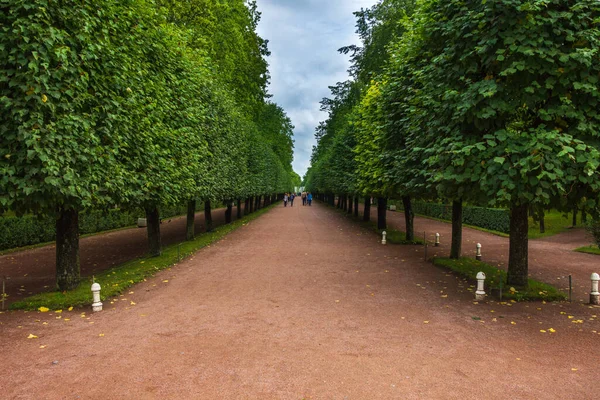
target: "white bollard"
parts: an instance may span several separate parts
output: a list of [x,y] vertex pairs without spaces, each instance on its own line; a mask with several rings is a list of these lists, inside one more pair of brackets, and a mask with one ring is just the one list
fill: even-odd
[[387,241],[386,239],[387,233],[388,232],[384,231],[382,233],[382,242],[380,242],[384,245],[386,245]]
[[481,272],[480,271],[477,275],[477,289],[475,293],[475,298],[477,301],[481,301],[485,300],[486,294],[484,288],[484,284],[486,277],[485,273]]
[[592,273],[591,278],[592,286],[590,294],[590,304],[595,305],[600,305],[600,296],[599,287],[600,275],[597,273]]
[[480,261],[482,260],[481,249],[482,245],[479,243],[477,243],[476,248],[476,260]]
[[437,233],[435,235],[435,247],[438,247],[440,244],[440,235],[441,234]]
[[91,289],[93,296],[93,305],[92,303],[93,312],[97,312],[102,311],[102,307],[103,305],[101,301],[100,300],[100,293],[101,287],[98,283],[94,283],[91,288]]

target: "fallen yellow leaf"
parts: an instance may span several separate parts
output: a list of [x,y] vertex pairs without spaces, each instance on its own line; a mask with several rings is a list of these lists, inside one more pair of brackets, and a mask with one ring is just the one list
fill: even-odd
[[99,336],[100,337],[104,337],[105,336],[104,333],[100,333]]
[[32,334],[28,334],[30,335],[26,338],[29,339],[34,339],[39,337],[37,336]]
[[167,283],[170,281],[168,280],[163,280],[163,283]]
[[54,312],[59,314],[62,313],[62,309],[58,310],[55,310]]
[[47,347],[47,345],[42,345],[38,348],[43,349]]
[[72,311],[73,309],[72,305],[71,307],[68,308],[68,311]]
[[546,333],[546,330],[540,330],[541,333]]
[[49,308],[45,307],[39,307],[38,309],[39,311],[45,313],[43,312],[48,312],[49,310]]

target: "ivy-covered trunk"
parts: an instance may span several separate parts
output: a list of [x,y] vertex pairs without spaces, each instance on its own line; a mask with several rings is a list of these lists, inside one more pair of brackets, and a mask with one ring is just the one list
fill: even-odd
[[412,209],[412,205],[410,196],[403,196],[402,199],[404,210],[405,221],[406,231],[406,241],[414,241],[415,236],[414,233],[414,213]]
[[513,204],[511,207],[509,249],[509,261],[507,277],[507,284],[511,286],[522,287],[527,287],[528,283],[528,204],[521,205]]
[[187,211],[186,232],[186,240],[193,240],[195,236],[195,217],[196,201],[191,199],[188,203]]
[[206,199],[204,203],[205,220],[206,232],[212,232],[213,230],[213,225],[211,209],[211,204],[210,200]]
[[387,211],[387,198],[379,197],[378,200],[377,208],[378,214],[377,226],[379,230],[387,229],[386,217]]
[[158,208],[155,206],[147,206],[145,210],[147,222],[147,234],[149,250],[149,255],[152,257],[156,257],[161,255],[161,245],[160,222],[160,216]]
[[357,196],[355,197],[354,208],[354,216],[357,217],[359,216],[359,197]]
[[232,201],[228,200],[226,202],[227,207],[225,213],[225,221],[227,224],[231,223],[232,219],[233,205]]
[[463,208],[462,199],[454,200],[452,204],[452,235],[451,242],[450,259],[456,259],[460,258],[461,254],[462,238],[462,230]]
[[575,227],[577,226],[577,219],[578,207],[576,206],[575,205],[573,209],[572,226]]
[[237,213],[237,218],[238,220],[242,218],[241,201],[241,199],[237,199],[237,205],[236,203]]
[[245,200],[244,209],[244,215],[248,215],[250,212],[249,207],[250,202],[250,198],[246,198]]
[[365,197],[364,202],[363,221],[368,222],[370,221],[371,204],[371,200],[370,197]]
[[544,209],[545,208],[541,207],[539,209],[539,217],[540,233],[545,233],[545,214]]
[[59,291],[71,290],[78,286],[80,278],[79,247],[79,215],[77,210],[59,208],[56,223],[56,284]]

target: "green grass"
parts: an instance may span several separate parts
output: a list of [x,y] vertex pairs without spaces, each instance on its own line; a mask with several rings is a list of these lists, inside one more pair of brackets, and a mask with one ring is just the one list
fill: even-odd
[[[105,271],[95,276],[95,280],[102,286],[101,294],[102,300],[118,295],[133,285],[143,281],[150,276],[177,263],[179,255],[183,259],[193,254],[202,248],[218,240],[252,220],[264,214],[277,204],[262,209],[233,223],[216,228],[213,232],[200,235],[193,240],[184,242],[164,248],[161,257],[146,257],[133,260],[111,269]],[[40,307],[46,307],[52,310],[89,305],[92,303],[90,287],[92,283],[92,277],[83,278],[80,285],[74,290],[63,292],[47,292],[32,296],[11,304],[10,308],[14,310],[36,310]]]
[[571,227],[572,222],[571,218],[564,216],[562,212],[555,210],[546,211],[545,218],[545,233],[540,233],[539,227],[539,223],[534,222],[530,216],[529,221],[529,228],[528,235],[529,239],[537,239],[555,235],[564,231]]
[[587,246],[575,249],[574,251],[583,253],[594,254],[600,255],[600,249],[598,246],[594,245],[589,245],[591,246]]
[[506,271],[497,268],[491,265],[469,258],[462,258],[457,260],[446,258],[434,258],[434,264],[450,270],[472,281],[476,281],[476,274],[481,271],[486,274],[486,289],[489,295],[490,288],[498,289],[502,284],[502,298],[507,300],[526,301],[544,300],[547,301],[563,301],[567,299],[567,296],[554,287],[550,285],[531,279],[528,280],[529,285],[527,289],[516,288],[516,292],[512,292],[510,288],[503,284],[506,282]]

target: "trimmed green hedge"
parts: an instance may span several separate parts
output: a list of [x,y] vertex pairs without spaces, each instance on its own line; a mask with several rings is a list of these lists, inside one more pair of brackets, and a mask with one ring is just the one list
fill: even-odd
[[[471,206],[463,206],[463,223],[487,229],[506,233],[510,233],[510,218],[509,211],[505,209],[499,209]],[[450,221],[452,217],[452,206],[439,203],[421,202],[412,202],[413,213]],[[402,203],[398,201],[398,206],[402,208]]]
[[[0,217],[0,250],[11,249],[43,243],[55,241],[55,219],[49,216],[39,217],[27,215],[22,217],[8,216]],[[145,213],[140,209],[127,210],[115,209],[108,210],[93,210],[80,213],[80,234],[89,234],[136,225],[138,217],[144,217]],[[167,218],[187,213],[187,207],[164,207],[161,211],[161,218]],[[197,210],[203,208],[203,203],[198,202]]]

